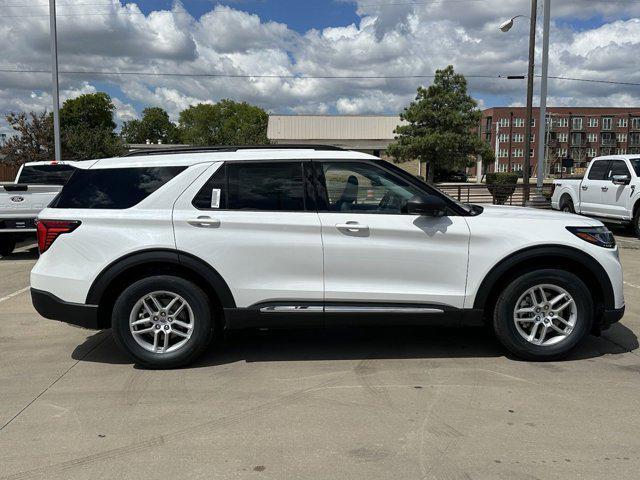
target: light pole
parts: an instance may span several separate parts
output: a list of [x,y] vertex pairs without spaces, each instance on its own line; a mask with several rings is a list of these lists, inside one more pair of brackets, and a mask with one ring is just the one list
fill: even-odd
[[[532,0],[531,5],[530,21],[527,84],[526,118],[525,131],[525,148],[524,157],[523,180],[524,187],[523,196],[523,205],[527,204],[529,199],[529,183],[531,163],[531,125],[533,117],[533,91],[534,69],[535,47],[536,22],[537,8],[537,0]],[[501,32],[508,32],[512,27],[516,18],[523,17],[525,15],[518,15],[500,25]]]
[[49,0],[50,14],[50,25],[52,72],[52,93],[53,109],[54,131],[55,161],[61,161],[60,119],[59,116],[59,95],[58,72],[57,47],[56,11],[56,7],[55,0]]

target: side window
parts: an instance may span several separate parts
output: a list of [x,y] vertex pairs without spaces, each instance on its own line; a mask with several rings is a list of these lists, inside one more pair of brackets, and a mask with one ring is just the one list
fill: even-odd
[[620,160],[613,160],[610,165],[607,179],[611,179],[613,175],[624,175],[631,176],[629,170],[626,165],[624,161]]
[[588,178],[590,180],[603,180],[607,178],[609,161],[607,160],[601,160],[593,162],[589,171]]
[[426,194],[402,178],[392,174],[381,168],[369,163],[351,162],[323,162],[321,165],[326,187],[325,199],[327,211],[334,212],[385,214],[399,214],[404,212],[407,201],[415,195],[422,195]]
[[301,162],[247,163],[235,163],[231,162],[226,167],[228,189],[227,196],[227,208],[235,210],[297,211],[305,211],[304,193],[303,166]]
[[200,190],[192,202],[193,206],[200,210],[219,209],[227,209],[226,165],[222,164],[218,169]]

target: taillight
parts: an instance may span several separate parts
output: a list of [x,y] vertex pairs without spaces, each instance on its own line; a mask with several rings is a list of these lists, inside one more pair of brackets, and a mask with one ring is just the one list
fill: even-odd
[[38,245],[40,253],[44,253],[60,235],[71,232],[77,228],[81,223],[80,221],[70,220],[36,220],[37,229]]

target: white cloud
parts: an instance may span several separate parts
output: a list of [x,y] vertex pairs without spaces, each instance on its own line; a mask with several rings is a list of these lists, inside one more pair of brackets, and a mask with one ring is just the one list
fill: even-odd
[[[528,22],[523,18],[506,35],[496,28],[502,19],[528,12],[528,0],[443,1],[421,4],[380,6],[381,2],[359,2],[359,23],[298,33],[281,23],[266,21],[240,10],[243,4],[216,7],[196,20],[178,2],[170,9],[143,15],[136,4],[111,0],[109,7],[63,6],[58,12],[60,67],[61,71],[130,71],[241,75],[329,76],[428,75],[449,64],[469,76],[470,91],[485,105],[523,103],[524,82],[477,78],[473,75],[521,74],[526,71]],[[62,97],[95,90],[98,82],[110,82],[125,94],[115,100],[119,121],[135,118],[134,105],[161,105],[175,121],[179,112],[191,104],[229,98],[256,103],[273,112],[310,113],[396,113],[414,97],[417,85],[430,83],[430,79],[361,79],[223,78],[155,76],[102,76],[88,73],[84,75],[61,74]],[[635,61],[640,44],[640,3],[581,1],[554,3],[550,66],[552,75],[640,82],[640,74]],[[10,38],[0,59],[0,69],[49,69],[48,10],[45,6],[29,8],[29,17],[24,18],[25,10],[0,5],[0,36]],[[550,81],[550,105],[640,105],[639,87]],[[0,111],[41,109],[50,107],[50,74],[0,74]],[[570,28],[571,21],[602,17],[606,21],[602,26]],[[117,15],[96,15],[103,12]]]

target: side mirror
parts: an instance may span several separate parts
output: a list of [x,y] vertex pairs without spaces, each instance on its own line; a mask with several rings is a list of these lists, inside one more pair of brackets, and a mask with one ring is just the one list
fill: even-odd
[[416,195],[407,201],[406,210],[408,214],[429,216],[436,217],[441,217],[446,214],[447,204],[443,199],[435,195],[428,195],[420,196]]
[[614,175],[612,176],[612,180],[613,184],[618,185],[627,185],[630,183],[631,179],[629,175],[624,174],[622,175]]

